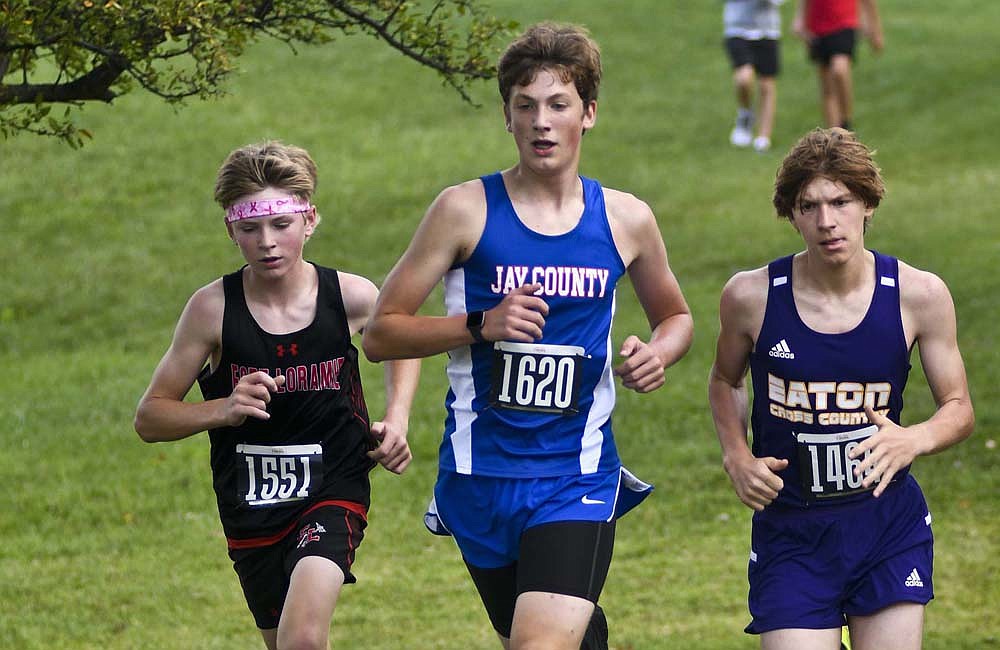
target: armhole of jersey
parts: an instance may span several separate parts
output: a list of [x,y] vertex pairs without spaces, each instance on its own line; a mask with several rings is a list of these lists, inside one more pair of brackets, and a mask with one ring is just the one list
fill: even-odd
[[[328,283],[330,294],[325,301],[321,302],[319,293],[317,299],[317,310],[318,310],[323,306],[331,306],[336,314],[345,337],[350,341],[351,335],[350,326],[339,277],[339,270],[315,265],[319,275],[320,287],[317,292],[322,293],[324,283]],[[320,316],[318,311],[315,319],[319,320]]]
[[[453,263],[449,268],[449,272],[463,268],[470,260],[474,258],[486,236],[489,225],[490,209],[491,196],[495,196],[496,188],[494,184],[498,180],[502,184],[501,172],[495,172],[491,174],[478,177],[482,185],[485,214],[484,217],[483,229],[475,246],[469,256],[463,261]],[[506,192],[506,190],[501,186],[498,191]],[[494,189],[491,193],[491,184]]]
[[[627,267],[622,258],[613,234],[607,209],[607,204],[603,186],[596,180],[580,176],[582,182],[584,186],[585,214],[591,210],[599,208],[600,213],[601,227],[607,235],[610,244],[615,253],[616,258],[620,266],[620,272],[623,276],[627,271]],[[593,198],[594,204],[592,205],[586,200],[589,193]]]
[[236,316],[232,311],[237,308],[237,299],[242,287],[242,268],[238,271],[222,276],[223,310],[220,337],[220,352],[218,365],[213,370],[211,355],[198,375],[198,381],[208,380],[214,376],[223,365],[226,352],[226,339],[227,327]]
[[905,329],[903,324],[901,298],[900,294],[899,265],[897,258],[882,254],[873,248],[872,252],[876,259],[877,287],[876,285],[877,298],[885,306],[881,308],[888,310],[894,315],[894,320],[899,336],[898,344],[908,362],[913,350],[907,346]]
[[769,315],[776,311],[778,306],[778,300],[777,291],[778,287],[787,287],[787,291],[791,291],[792,269],[791,256],[772,261],[768,265],[768,276],[767,293],[764,313],[754,343],[753,353],[757,353],[757,348],[761,335],[767,328]]

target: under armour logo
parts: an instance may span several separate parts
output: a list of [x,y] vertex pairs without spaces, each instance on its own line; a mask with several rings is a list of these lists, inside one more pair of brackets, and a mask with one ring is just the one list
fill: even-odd
[[[287,347],[287,352],[292,356],[297,356],[298,352],[298,348],[297,344],[293,343]],[[276,353],[278,357],[284,357],[286,352],[286,346],[279,344],[276,347]]]

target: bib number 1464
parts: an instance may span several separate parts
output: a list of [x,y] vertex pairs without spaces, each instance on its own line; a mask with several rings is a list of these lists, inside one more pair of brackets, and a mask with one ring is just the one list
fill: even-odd
[[808,497],[815,498],[833,498],[869,489],[874,489],[874,484],[868,488],[862,488],[862,480],[870,474],[870,470],[856,476],[855,471],[862,463],[862,458],[851,459],[848,454],[862,442],[877,431],[877,427],[872,425],[861,429],[835,434],[815,434],[799,433],[796,437],[798,444],[801,478]]

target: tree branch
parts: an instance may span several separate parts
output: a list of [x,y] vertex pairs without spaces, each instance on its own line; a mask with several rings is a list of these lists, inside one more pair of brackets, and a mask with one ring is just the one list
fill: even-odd
[[71,102],[93,100],[111,102],[117,95],[110,90],[111,85],[128,69],[129,63],[121,57],[114,57],[95,67],[85,75],[67,83],[0,85],[0,104],[11,104],[43,102]]
[[395,33],[389,31],[384,24],[375,20],[367,14],[356,10],[340,0],[328,0],[331,7],[345,14],[361,25],[365,26],[380,37],[391,47],[417,62],[442,74],[449,78],[453,75],[461,73],[478,78],[490,78],[490,74],[484,72],[454,68],[448,66],[435,58],[429,57],[396,37]]

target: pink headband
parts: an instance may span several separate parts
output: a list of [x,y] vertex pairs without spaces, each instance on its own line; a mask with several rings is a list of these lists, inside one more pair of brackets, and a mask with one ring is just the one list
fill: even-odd
[[284,197],[249,201],[232,205],[226,210],[225,221],[229,223],[240,220],[259,217],[306,212],[314,208],[309,202],[295,197]]

